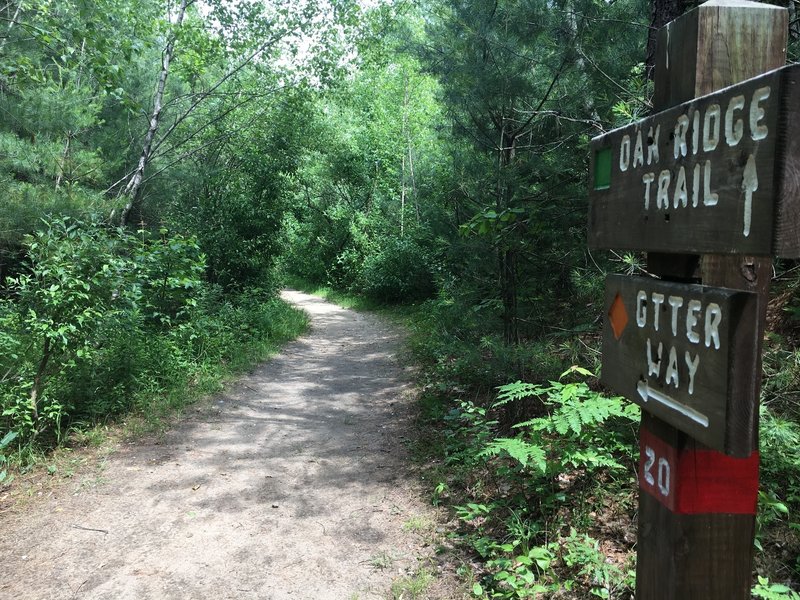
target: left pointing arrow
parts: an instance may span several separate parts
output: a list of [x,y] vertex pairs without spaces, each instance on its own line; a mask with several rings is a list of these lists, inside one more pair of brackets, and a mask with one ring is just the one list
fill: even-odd
[[709,420],[706,415],[682,403],[659,391],[650,388],[648,382],[640,380],[637,385],[637,390],[644,403],[652,400],[662,405],[675,411],[706,428],[709,426]]

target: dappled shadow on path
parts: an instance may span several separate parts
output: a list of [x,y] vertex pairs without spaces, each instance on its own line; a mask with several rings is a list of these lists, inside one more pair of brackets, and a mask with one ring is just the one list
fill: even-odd
[[[49,567],[35,575],[25,562],[11,558],[16,575],[37,577],[28,598],[49,597],[47,591],[66,582],[73,593],[64,597],[102,598],[240,598],[315,598],[382,597],[391,576],[374,568],[375,556],[384,551],[394,552],[400,560],[414,561],[412,543],[399,527],[417,507],[406,490],[404,439],[408,410],[408,384],[394,356],[399,342],[396,332],[376,318],[336,307],[316,298],[292,292],[286,296],[309,312],[313,323],[308,335],[288,345],[278,357],[262,366],[155,442],[124,447],[109,465],[109,482],[62,500],[66,512],[83,527],[106,530],[107,534],[72,527],[67,521],[43,517],[29,526],[51,528],[51,543],[30,553]],[[31,531],[16,531],[19,540]]]

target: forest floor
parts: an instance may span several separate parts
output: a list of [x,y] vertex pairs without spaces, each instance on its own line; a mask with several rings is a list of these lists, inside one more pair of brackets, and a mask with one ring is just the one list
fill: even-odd
[[105,443],[98,449],[76,449],[56,466],[19,479],[0,495],[0,599],[31,600],[68,599],[290,599],[339,600],[402,598],[460,599],[459,585],[443,549],[443,530],[435,509],[425,503],[406,448],[412,436],[414,392],[411,374],[397,359],[403,338],[398,330],[374,315],[357,313],[298,292],[284,292],[284,298],[310,313],[310,331],[222,394],[193,407],[163,435]]

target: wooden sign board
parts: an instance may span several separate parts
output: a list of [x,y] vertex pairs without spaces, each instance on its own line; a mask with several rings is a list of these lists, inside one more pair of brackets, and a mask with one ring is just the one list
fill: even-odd
[[658,113],[635,124],[609,132],[591,141],[589,247],[694,254],[708,253],[800,257],[800,155],[789,147],[800,143],[800,66],[794,64]]
[[690,284],[674,283],[647,278],[610,275],[606,282],[601,381],[610,388],[636,403],[647,411],[715,450],[738,456],[749,456],[754,441],[756,412],[754,373],[757,365],[756,328],[757,324],[756,293]]

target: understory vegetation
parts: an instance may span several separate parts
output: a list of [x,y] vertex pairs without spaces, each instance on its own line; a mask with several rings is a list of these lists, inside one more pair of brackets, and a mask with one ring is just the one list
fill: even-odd
[[[446,505],[460,524],[456,540],[480,559],[465,563],[462,574],[472,580],[475,597],[504,598],[631,598],[635,584],[635,561],[639,408],[624,399],[603,394],[591,372],[576,366],[557,372],[570,362],[570,352],[560,351],[558,339],[540,347],[540,362],[544,367],[562,361],[549,375],[542,374],[547,383],[509,383],[490,391],[474,386],[474,371],[487,372],[486,353],[467,358],[460,355],[461,339],[450,339],[449,354],[437,354],[449,345],[438,338],[431,349],[429,308],[424,305],[412,320],[416,325],[412,342],[417,358],[422,360],[425,384],[420,401],[420,427],[424,431],[416,451],[435,504]],[[758,576],[753,589],[753,598],[797,598],[800,563],[797,514],[800,489],[797,412],[793,401],[785,405],[767,392],[761,410],[761,481],[755,555]],[[795,368],[782,361],[798,353],[784,349],[779,371],[783,377]],[[778,356],[768,353],[768,363]]]
[[[635,581],[639,409],[600,387],[600,333],[605,275],[644,273],[643,255],[587,251],[586,234],[589,139],[641,118],[652,110],[647,46],[653,9],[665,4],[643,0],[510,0],[492,3],[463,0],[356,2],[345,0],[10,0],[0,7],[0,316],[0,485],[7,485],[41,453],[74,442],[94,426],[132,415],[154,422],[262,358],[305,328],[305,317],[282,303],[276,293],[284,283],[323,289],[335,300],[388,310],[406,323],[420,380],[419,440],[413,445],[434,501],[451,515],[462,574],[474,598],[631,598]],[[776,262],[765,345],[761,411],[761,473],[753,596],[765,599],[800,599],[800,269],[796,261]],[[791,17],[789,60],[798,58],[797,18]]]
[[[11,298],[0,299],[0,371],[0,402],[6,450],[13,442],[20,450],[15,459],[24,468],[27,448],[62,444],[71,432],[133,412],[156,422],[197,396],[217,390],[225,376],[247,369],[305,329],[306,316],[275,297],[272,290],[252,287],[233,293],[201,279],[206,265],[196,239],[164,230],[131,232],[67,218],[43,223],[42,230],[24,239],[28,267],[18,276],[5,281]],[[0,479],[9,477],[4,469]]]

